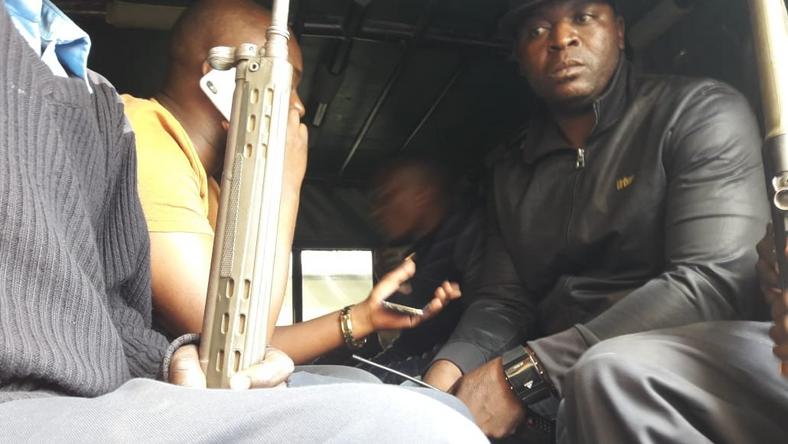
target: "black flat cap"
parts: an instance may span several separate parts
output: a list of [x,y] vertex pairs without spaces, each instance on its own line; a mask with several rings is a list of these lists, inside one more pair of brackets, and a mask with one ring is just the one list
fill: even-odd
[[[525,15],[533,9],[544,4],[557,0],[509,0],[509,7],[507,12],[502,18],[500,22],[500,29],[501,35],[508,37],[513,37]],[[616,0],[597,0],[610,4],[613,8],[617,10]]]

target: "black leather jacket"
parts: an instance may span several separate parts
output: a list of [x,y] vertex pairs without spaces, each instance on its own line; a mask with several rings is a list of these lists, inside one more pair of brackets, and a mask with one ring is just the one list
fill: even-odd
[[734,318],[746,314],[755,294],[755,243],[763,235],[768,213],[760,152],[759,130],[745,97],[719,81],[638,74],[623,60],[606,93],[593,105],[598,122],[585,147],[568,147],[554,123],[543,118],[534,119],[523,139],[495,167],[491,200],[491,232],[487,239],[480,289],[449,341],[436,359],[449,359],[466,372],[517,344],[565,330],[579,323],[598,340],[629,333],[704,321]]

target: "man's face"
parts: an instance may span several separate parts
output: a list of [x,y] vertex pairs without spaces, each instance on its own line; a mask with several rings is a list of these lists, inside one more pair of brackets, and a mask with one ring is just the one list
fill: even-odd
[[[303,73],[304,66],[302,53],[299,44],[292,35],[288,43],[288,61],[293,67],[292,89],[290,101],[290,107],[298,110],[300,116],[303,117],[305,113],[305,107],[298,94],[297,89],[300,83]],[[249,40],[256,44],[261,48],[265,46],[267,39],[263,28],[261,33],[257,34],[255,38]]]
[[[302,53],[299,45],[295,39],[291,36],[288,45],[288,61],[293,67],[292,86],[289,105],[291,109],[297,110],[301,119],[305,114],[305,107],[298,93],[297,89],[300,83],[304,69]],[[240,34],[236,35],[233,44],[225,43],[224,46],[236,46],[248,42],[253,43],[260,48],[264,47],[267,40],[264,31],[260,32],[256,32],[250,35],[244,35]],[[230,122],[226,120],[222,119],[221,125],[226,132],[230,130]],[[219,142],[221,146],[226,146],[226,133]],[[218,167],[218,171],[222,171],[223,165],[221,161]],[[262,24],[266,22],[261,20]]]
[[[267,40],[266,35],[267,26],[270,22],[270,18],[264,15],[259,18],[260,26],[253,28],[243,27],[237,32],[228,32],[220,44],[215,44],[210,46],[237,46],[243,43],[252,43],[261,48],[265,46]],[[305,107],[298,94],[297,89],[302,78],[304,67],[301,49],[295,38],[291,36],[288,45],[288,61],[293,67],[292,90],[290,100],[290,107],[298,110],[300,116],[303,117],[305,113]],[[229,127],[229,122],[225,122],[225,126]]]
[[570,109],[581,108],[589,105],[604,92],[615,71],[625,45],[623,21],[608,3],[586,0],[558,0],[536,9],[525,18],[519,28],[516,52],[521,71],[526,77],[535,93],[551,106]]
[[422,209],[415,201],[418,193],[412,186],[398,182],[394,180],[390,180],[376,188],[376,197],[374,201],[372,214],[386,238],[394,242],[409,241],[409,236],[416,230]]

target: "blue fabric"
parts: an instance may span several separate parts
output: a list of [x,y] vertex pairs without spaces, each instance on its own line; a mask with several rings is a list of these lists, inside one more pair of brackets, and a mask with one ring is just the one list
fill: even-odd
[[64,77],[71,76],[86,79],[87,69],[87,60],[91,45],[90,37],[49,0],[6,0],[6,8],[15,26],[32,48],[52,70],[54,74]]

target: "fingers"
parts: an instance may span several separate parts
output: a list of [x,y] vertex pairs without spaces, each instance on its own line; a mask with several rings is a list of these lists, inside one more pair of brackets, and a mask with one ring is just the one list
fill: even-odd
[[288,135],[292,134],[297,137],[297,140],[302,141],[306,141],[308,138],[308,131],[306,125],[301,122],[301,115],[298,109],[294,108],[290,108],[288,115]]
[[773,321],[778,322],[784,317],[788,314],[788,292],[780,292],[779,296],[775,297],[771,305],[771,314]]
[[773,352],[775,356],[785,363],[788,363],[788,344],[780,344],[782,345],[777,345],[773,347]]
[[460,286],[456,283],[452,283],[445,280],[435,291],[433,299],[430,302],[425,308],[425,313],[421,320],[429,319],[439,313],[450,301],[455,300],[461,297]]
[[773,351],[774,355],[782,361],[781,366],[781,372],[784,376],[788,376],[788,347],[788,292],[779,292],[772,298],[771,305],[771,312],[773,324],[769,331],[769,335],[775,344]]
[[774,249],[775,245],[773,229],[770,223],[766,228],[766,235],[760,240],[756,246],[756,249],[758,253],[759,259],[766,261],[769,264],[776,267],[776,255]]
[[[771,308],[771,313],[773,321],[773,325],[769,331],[769,335],[777,347],[788,345],[788,293],[785,293],[774,299]],[[788,360],[788,354],[784,357]]]
[[399,266],[383,277],[373,289],[371,295],[372,298],[378,301],[385,299],[396,291],[409,279],[412,277],[415,272],[415,263],[409,259],[405,259]]
[[302,118],[305,114],[306,110],[304,105],[295,88],[291,91],[290,102],[290,110],[295,112]]
[[766,234],[758,243],[756,247],[758,253],[759,259],[756,264],[756,269],[759,279],[760,289],[766,300],[770,304],[782,294],[775,249],[774,235],[773,226],[769,223],[766,227]]
[[762,286],[761,290],[766,300],[767,304],[772,305],[776,299],[781,297],[783,291],[778,288],[768,288],[764,289]]
[[300,160],[306,160],[306,155],[308,144],[308,131],[306,125],[301,123],[299,114],[297,110],[291,108],[288,115],[287,140],[288,152],[291,156],[296,157]]
[[442,288],[446,294],[448,301],[459,299],[462,295],[461,289],[459,283],[445,281],[442,285]]
[[781,294],[779,279],[778,275],[772,266],[764,260],[759,260],[756,264],[756,269],[759,279],[759,283],[761,291],[769,304],[771,304],[773,299]]
[[764,261],[758,261],[756,264],[756,269],[760,280],[761,288],[780,288],[779,278],[777,272],[769,264]]
[[274,348],[269,348],[266,353],[264,360],[260,363],[238,373],[231,378],[230,383],[231,389],[238,390],[245,390],[251,388],[272,388],[280,385],[284,383],[294,370],[294,364],[291,358],[283,352]]
[[173,353],[169,368],[169,376],[170,382],[176,385],[187,387],[202,388],[206,388],[206,378],[200,366],[198,352],[196,345],[187,345],[181,347]]
[[[759,259],[764,261],[774,268],[775,272],[779,272],[775,245],[776,246],[773,227],[769,223],[766,228],[766,234],[756,246],[756,249],[758,253]],[[783,254],[788,258],[788,245],[787,243]]]
[[413,290],[412,286],[409,282],[405,282],[398,287],[398,292],[403,294],[408,295],[412,294]]
[[296,135],[301,144],[305,149],[308,144],[308,130],[306,125],[300,121],[300,116],[297,111],[291,110],[289,118],[293,121],[293,125],[297,125]]

